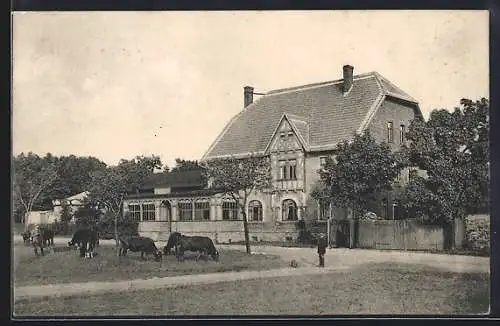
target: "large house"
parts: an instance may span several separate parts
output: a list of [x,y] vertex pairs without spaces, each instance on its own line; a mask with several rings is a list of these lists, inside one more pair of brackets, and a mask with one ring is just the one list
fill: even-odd
[[[397,150],[405,141],[405,131],[413,119],[422,115],[417,101],[377,72],[354,75],[352,66],[346,65],[343,69],[343,79],[271,91],[253,102],[254,88],[247,85],[244,89],[244,109],[232,118],[202,157],[201,162],[230,156],[243,158],[250,155],[270,156],[273,184],[272,190],[254,193],[247,203],[250,234],[252,240],[282,240],[295,238],[297,234],[295,223],[298,219],[325,221],[329,218],[343,219],[349,216],[349,212],[335,207],[329,203],[321,203],[311,197],[311,193],[319,178],[318,171],[328,156],[332,156],[338,143],[352,138],[355,134],[368,130],[377,141],[388,143],[393,150]],[[139,192],[126,198],[124,208],[139,219],[141,232],[159,239],[166,237],[170,231],[176,230],[190,234],[202,234],[210,236],[219,242],[242,241],[243,237],[241,218],[235,203],[208,189],[199,172],[163,174]],[[391,198],[382,198],[378,214],[393,219],[396,210]],[[405,170],[397,182],[404,182],[409,176]]]

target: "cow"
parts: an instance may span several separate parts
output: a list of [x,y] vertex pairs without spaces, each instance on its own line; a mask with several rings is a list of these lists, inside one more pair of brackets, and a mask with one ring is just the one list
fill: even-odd
[[35,225],[33,229],[30,232],[31,242],[33,246],[34,250],[35,256],[39,256],[38,249],[39,247],[42,256],[44,256],[44,249],[46,242],[43,240],[42,231],[41,227],[39,225]]
[[119,256],[126,256],[127,251],[137,252],[141,252],[141,259],[145,259],[144,254],[148,257],[152,253],[156,261],[162,261],[162,254],[160,250],[158,250],[154,242],[151,238],[138,236],[131,236],[129,237],[119,237],[120,246],[119,251]]
[[181,233],[177,232],[172,232],[169,237],[166,245],[163,249],[164,256],[165,255],[169,255],[172,253],[172,249],[175,249],[175,253],[177,256],[178,247],[177,243],[181,236]]
[[209,237],[199,236],[186,236],[178,234],[174,236],[173,242],[177,247],[177,251],[176,255],[178,260],[182,260],[184,257],[184,252],[187,251],[198,252],[199,254],[198,259],[201,254],[208,255],[215,261],[219,261],[219,253],[215,247],[213,241]]
[[23,239],[23,241],[25,245],[30,243],[31,238],[30,233],[29,231],[24,231],[26,232],[22,232],[21,235]]
[[71,247],[78,246],[80,251],[80,257],[85,257],[92,258],[95,254],[94,250],[98,244],[98,232],[91,228],[81,228],[76,231],[73,235],[72,239],[68,242],[68,246]]
[[42,239],[47,246],[54,246],[54,231],[47,228],[41,228]]

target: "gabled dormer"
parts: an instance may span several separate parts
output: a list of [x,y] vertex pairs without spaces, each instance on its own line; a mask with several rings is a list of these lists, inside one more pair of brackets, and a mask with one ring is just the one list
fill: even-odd
[[266,155],[270,155],[272,167],[273,184],[276,190],[302,190],[304,185],[304,153],[307,149],[308,145],[306,141],[308,136],[308,125],[306,120],[299,117],[283,114],[276,126],[265,152]]

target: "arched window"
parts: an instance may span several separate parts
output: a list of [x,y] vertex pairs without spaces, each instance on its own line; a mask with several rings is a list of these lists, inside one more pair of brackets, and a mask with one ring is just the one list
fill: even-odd
[[296,203],[292,200],[288,199],[283,201],[282,208],[282,219],[285,221],[291,221],[298,220],[297,207]]
[[185,201],[183,202],[179,202],[178,205],[178,210],[179,220],[182,221],[192,221],[193,219],[193,207],[191,202],[189,201]]
[[248,217],[250,221],[263,221],[263,211],[261,202],[257,200],[253,200],[249,202],[248,207]]

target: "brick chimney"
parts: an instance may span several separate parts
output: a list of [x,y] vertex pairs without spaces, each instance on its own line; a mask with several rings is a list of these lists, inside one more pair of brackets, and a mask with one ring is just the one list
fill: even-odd
[[253,103],[253,98],[254,88],[250,86],[245,86],[244,89],[244,107],[246,107],[251,104]]
[[344,93],[350,90],[351,87],[353,83],[353,71],[354,67],[350,65],[344,65],[343,68],[343,91]]

